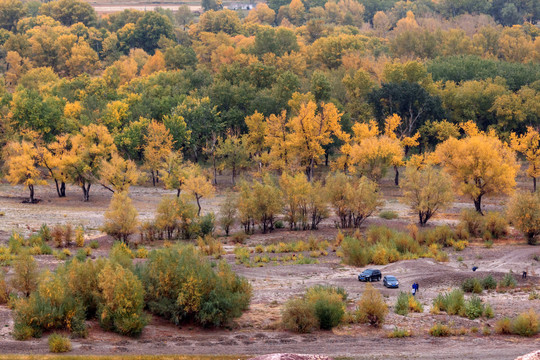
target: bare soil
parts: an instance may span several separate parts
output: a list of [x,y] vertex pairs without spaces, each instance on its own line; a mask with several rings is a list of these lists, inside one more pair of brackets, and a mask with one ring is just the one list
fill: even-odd
[[[513,231],[507,240],[495,242],[493,248],[487,249],[480,243],[475,243],[461,252],[449,251],[449,261],[443,264],[430,259],[402,261],[384,266],[372,266],[387,274],[395,275],[400,281],[401,289],[385,289],[380,281],[373,285],[381,291],[388,305],[393,306],[400,291],[410,291],[411,284],[416,281],[420,286],[418,297],[424,307],[424,313],[401,316],[390,312],[382,329],[373,329],[363,325],[345,325],[328,332],[321,331],[304,335],[285,332],[278,328],[282,306],[290,297],[302,294],[307,287],[317,284],[337,285],[346,289],[349,295],[349,308],[353,309],[366,284],[357,281],[357,275],[362,269],[343,265],[334,252],[320,258],[318,264],[296,265],[266,265],[262,267],[248,267],[235,263],[232,243],[224,245],[228,252],[224,257],[232,265],[234,270],[250,280],[254,290],[251,308],[227,330],[204,329],[191,325],[185,325],[180,328],[154,316],[139,338],[134,339],[103,331],[95,321],[90,322],[89,338],[72,340],[74,354],[262,354],[278,352],[313,353],[362,359],[391,359],[395,358],[436,359],[511,359],[540,348],[540,336],[529,338],[494,335],[494,325],[497,320],[506,316],[513,316],[530,308],[540,312],[540,300],[529,300],[529,291],[540,285],[540,262],[533,260],[534,253],[540,255],[540,247],[526,246],[519,234]],[[112,193],[97,186],[91,189],[90,202],[84,204],[80,188],[68,186],[68,198],[59,199],[52,187],[38,187],[36,195],[42,200],[37,204],[22,204],[27,189],[0,184],[0,212],[5,213],[0,218],[0,243],[6,243],[12,230],[20,231],[26,235],[38,230],[42,223],[84,225],[89,239],[96,239],[101,247],[94,252],[94,256],[106,256],[113,240],[98,231]],[[470,320],[456,316],[434,315],[429,312],[433,300],[440,291],[448,291],[470,276],[483,277],[489,274],[500,280],[510,269],[518,275],[525,269],[530,274],[525,281],[518,276],[519,288],[504,293],[484,291],[480,298],[492,305],[495,311],[495,319]],[[48,354],[47,337],[22,342],[14,340],[11,334],[13,327],[13,313],[5,306],[0,306],[0,354]],[[333,217],[323,223],[320,230],[312,232],[291,231],[280,229],[268,234],[255,234],[246,241],[248,245],[305,240],[311,236],[321,239],[333,240],[337,234]],[[363,229],[374,224],[384,224],[401,230],[416,219],[399,200],[400,192],[387,181],[382,188],[386,198],[384,209],[396,211],[400,217],[395,220],[385,220],[374,216],[367,221]],[[158,188],[134,187],[130,193],[143,221],[153,218],[160,196],[175,194]],[[466,198],[459,198],[453,207],[435,219],[430,226],[456,222],[462,208],[473,207]],[[466,329],[466,335],[446,338],[433,338],[428,333],[429,328],[438,322],[447,324],[456,329]],[[387,334],[396,327],[412,330],[413,337],[402,339],[388,339]],[[37,256],[41,268],[53,269],[61,262],[50,256]],[[216,211],[224,196],[220,195],[215,198],[203,201],[204,212]],[[486,200],[486,207],[491,210],[500,210],[507,199],[502,197]],[[481,335],[484,328],[490,329],[492,336]],[[148,247],[159,247],[162,243],[156,242]],[[475,273],[470,269],[474,266],[479,267]],[[478,328],[478,333],[472,333],[471,328]]]

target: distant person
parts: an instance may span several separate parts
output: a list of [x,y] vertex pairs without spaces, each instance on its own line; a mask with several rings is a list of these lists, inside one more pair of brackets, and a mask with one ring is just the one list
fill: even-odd
[[522,275],[522,279],[526,279],[527,275],[527,272],[525,271],[523,271]]
[[415,296],[418,290],[418,285],[415,281],[412,285],[412,295]]
[[474,272],[479,268],[477,266],[473,266],[472,269],[473,273]]

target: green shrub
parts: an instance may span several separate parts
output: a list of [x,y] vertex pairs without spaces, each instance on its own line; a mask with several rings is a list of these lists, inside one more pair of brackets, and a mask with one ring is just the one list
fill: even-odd
[[457,315],[462,313],[465,305],[464,294],[462,290],[458,289],[455,289],[449,293],[440,294],[433,300],[433,305],[440,310],[446,312],[450,315]]
[[410,312],[423,312],[423,307],[421,303],[411,294],[401,292],[398,297],[394,309],[395,313],[405,316]]
[[57,274],[47,272],[43,277],[38,289],[27,298],[20,299],[15,303],[14,316],[15,323],[14,330],[14,337],[20,340],[24,340],[30,337],[40,337],[43,331],[57,329],[66,329],[78,336],[86,336],[85,311],[82,305],[74,298],[61,277]]
[[389,210],[384,210],[379,213],[379,217],[384,219],[389,220],[397,219],[399,216],[397,212]]
[[98,249],[99,247],[99,242],[97,240],[93,240],[89,243],[89,247],[92,249]]
[[495,279],[494,279],[492,275],[488,275],[487,277],[482,280],[482,285],[484,289],[489,290],[494,289],[497,287],[497,283]]
[[517,284],[517,282],[514,276],[513,275],[512,271],[508,272],[499,283],[499,287],[506,288],[514,288]]
[[43,242],[40,246],[40,254],[45,255],[52,255],[53,252],[51,247],[48,245],[44,243]]
[[225,326],[233,319],[241,316],[242,312],[248,308],[251,297],[251,286],[247,280],[236,275],[225,261],[220,261],[215,271],[211,263],[192,246],[180,246],[151,251],[147,262],[140,266],[137,270],[146,290],[146,302],[149,309],[152,313],[166,318],[176,324],[192,321],[204,326]]
[[388,308],[384,301],[380,292],[375,289],[372,285],[368,283],[365,290],[362,295],[357,307],[356,314],[357,318],[360,323],[368,323],[372,326],[378,327],[382,325],[388,312]]
[[514,334],[522,336],[530,337],[537,334],[540,329],[539,316],[532,308],[527,312],[522,313],[512,320],[511,327],[513,335]]
[[307,289],[305,298],[308,304],[313,307],[314,313],[318,320],[319,327],[324,330],[329,330],[338,325],[341,321],[345,313],[345,302],[347,295],[343,288],[337,288],[329,286],[322,286],[318,285]]
[[86,260],[87,254],[85,250],[83,249],[79,249],[75,255],[74,258],[82,262],[84,262]]
[[287,301],[282,312],[282,324],[285,329],[300,333],[308,333],[319,326],[318,320],[311,306],[303,299],[298,298]]
[[123,335],[134,336],[138,336],[146,325],[148,321],[147,315],[143,312],[144,304],[144,290],[141,281],[129,270],[117,263],[109,262],[104,267],[98,276],[98,287],[100,291],[100,300],[97,311],[97,317],[101,326],[105,329],[113,331]]
[[70,339],[61,335],[54,333],[49,336],[48,341],[49,348],[50,352],[55,353],[62,353],[71,351],[72,348]]
[[215,229],[215,217],[213,213],[210,213],[203,216],[199,217],[197,221],[199,226],[200,231],[197,235],[203,237],[213,234]]
[[274,223],[274,227],[277,229],[283,229],[285,226],[283,222],[284,221],[279,220]]
[[24,245],[24,243],[23,245],[24,240],[21,235],[15,232],[13,232],[10,237],[8,243],[9,249],[12,254],[18,254]]
[[115,242],[113,245],[109,254],[109,259],[113,262],[117,263],[125,268],[132,269],[133,265],[132,259],[135,257],[131,249],[127,246],[125,242]]
[[461,287],[464,292],[467,293],[474,293],[478,294],[482,292],[484,287],[483,286],[480,280],[476,278],[468,278],[463,282]]
[[451,331],[449,327],[445,325],[438,323],[437,323],[429,331],[431,336],[438,337],[442,337],[449,336],[451,333]]
[[483,314],[486,318],[490,319],[494,317],[494,311],[491,305],[490,304],[486,304],[484,308],[484,314]]
[[41,238],[44,242],[48,242],[52,240],[52,236],[50,228],[45,224],[42,224],[38,233]]
[[466,317],[467,317],[472,320],[481,317],[484,313],[484,306],[482,303],[482,301],[478,296],[474,295],[469,300],[465,302],[464,310]]
[[361,242],[361,241],[354,237],[345,237],[341,244],[341,250],[343,254],[343,260],[345,264],[360,267],[367,265],[371,260],[371,258],[367,251],[365,246]]

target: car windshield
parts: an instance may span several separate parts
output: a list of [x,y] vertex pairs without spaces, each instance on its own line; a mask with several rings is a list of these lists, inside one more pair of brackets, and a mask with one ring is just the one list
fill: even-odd
[[397,281],[397,279],[393,276],[387,276],[387,280],[390,281]]
[[372,273],[374,271],[372,270],[366,270],[362,273],[365,275],[368,275]]

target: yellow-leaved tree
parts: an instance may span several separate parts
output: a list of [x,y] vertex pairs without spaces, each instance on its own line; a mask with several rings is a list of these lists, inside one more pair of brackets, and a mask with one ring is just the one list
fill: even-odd
[[287,114],[284,109],[278,116],[273,114],[268,117],[265,124],[266,124],[265,138],[265,145],[269,150],[266,159],[271,169],[282,171],[286,169],[291,168],[292,164],[291,154],[288,148],[287,143],[288,130],[287,127]]
[[89,192],[92,184],[98,182],[100,178],[102,165],[104,160],[109,160],[116,151],[116,147],[113,138],[106,127],[102,125],[91,124],[82,128],[80,133],[71,138],[71,149],[62,159],[62,167],[71,181],[82,188],[83,192],[83,201],[89,201]]
[[302,166],[305,166],[307,177],[310,182],[313,178],[313,172],[316,165],[325,154],[324,146],[331,143],[333,135],[339,138],[345,138],[340,122],[342,114],[338,110],[335,105],[331,103],[321,104],[319,109],[315,102],[310,100],[306,103],[300,104],[297,114],[289,119],[287,126],[291,132],[287,136],[287,143],[293,156],[297,158]]
[[462,139],[451,138],[438,145],[435,152],[437,159],[441,164],[446,172],[451,176],[457,189],[461,194],[469,196],[473,200],[476,210],[482,214],[481,203],[483,196],[504,193],[511,193],[516,185],[515,178],[519,168],[514,151],[506,144],[501,141],[493,131],[487,133],[479,131],[471,121],[462,125],[466,133],[466,137]]
[[158,181],[159,183],[159,171],[168,155],[172,152],[173,142],[173,137],[163,123],[153,120],[148,126],[147,134],[144,137],[145,141],[144,150],[145,165],[150,170],[154,187]]
[[214,187],[206,174],[202,170],[198,165],[193,165],[188,168],[186,173],[186,177],[180,189],[186,193],[189,196],[195,199],[198,207],[197,215],[200,216],[201,208],[200,199],[204,197],[209,198],[213,197],[215,193]]
[[131,185],[134,185],[138,183],[141,177],[141,173],[138,169],[134,161],[127,159],[123,159],[119,154],[114,153],[109,161],[104,159],[100,170],[100,178],[102,186],[113,192],[128,192]]
[[22,184],[28,187],[30,192],[28,202],[33,203],[36,201],[34,195],[34,185],[46,185],[46,182],[42,173],[39,167],[41,159],[38,148],[32,143],[28,141],[23,140],[19,142],[11,142],[6,145],[4,154],[6,173],[6,178],[12,185]]
[[412,136],[407,136],[406,134],[410,133],[411,129],[404,123],[399,115],[394,114],[385,119],[385,135],[392,139],[398,139],[403,149],[403,158],[396,155],[393,159],[392,164],[394,166],[395,174],[395,186],[399,185],[399,166],[404,166],[404,156],[406,156],[410,148],[418,146],[420,135],[418,132]]
[[63,162],[66,156],[68,155],[71,144],[69,135],[65,134],[56,137],[56,141],[50,143],[45,146],[40,147],[41,162],[48,171],[50,176],[55,182],[58,197],[65,197],[66,195],[65,191],[66,187],[66,183],[68,180],[66,172],[63,167]]
[[384,134],[380,134],[377,124],[373,121],[369,123],[356,123],[353,127],[353,135],[352,139],[341,147],[342,156],[338,159],[337,168],[341,170],[348,171],[366,176],[377,183],[386,173],[389,167],[402,161],[404,155],[403,148],[398,140]]
[[528,127],[526,133],[520,136],[519,136],[514,133],[511,134],[511,145],[514,150],[524,155],[528,162],[529,166],[527,170],[527,175],[533,179],[533,191],[536,192],[537,184],[537,177],[540,176],[540,135],[538,131],[531,127]]

